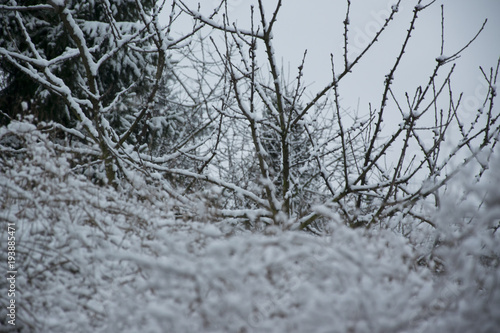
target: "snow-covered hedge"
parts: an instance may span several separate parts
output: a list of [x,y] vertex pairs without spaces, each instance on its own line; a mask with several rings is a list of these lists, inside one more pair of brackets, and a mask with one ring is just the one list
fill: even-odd
[[[393,230],[365,230],[348,228],[339,220],[332,219],[329,233],[321,236],[295,231],[268,230],[263,233],[236,231],[226,225],[176,219],[171,208],[175,203],[160,195],[146,195],[155,192],[155,188],[123,188],[119,190],[98,186],[72,170],[71,155],[58,152],[47,136],[28,123],[13,121],[9,126],[0,129],[0,219],[2,226],[2,244],[6,244],[6,223],[16,223],[17,307],[16,327],[22,332],[347,332],[469,332],[493,332],[500,324],[500,294],[499,239],[492,229],[500,219],[500,159],[497,153],[481,183],[468,187],[468,197],[487,198],[477,214],[477,206],[450,198],[434,216],[437,228],[424,236],[436,240],[425,248],[415,235],[406,237]],[[0,326],[9,328],[7,318],[6,280],[1,279]],[[2,272],[6,271],[6,248],[2,245],[0,264]]]

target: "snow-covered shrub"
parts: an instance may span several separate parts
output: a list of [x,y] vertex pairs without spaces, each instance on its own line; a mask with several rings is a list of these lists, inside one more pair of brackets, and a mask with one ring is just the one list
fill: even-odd
[[[103,301],[109,290],[109,283],[120,283],[136,273],[130,269],[130,265],[123,265],[116,261],[106,263],[99,255],[107,251],[111,252],[130,247],[130,243],[140,244],[150,223],[148,219],[151,214],[159,218],[167,218],[169,202],[162,202],[161,210],[151,206],[144,191],[135,191],[129,188],[120,193],[93,184],[90,180],[70,169],[70,156],[55,149],[56,145],[48,139],[48,135],[41,132],[31,123],[13,121],[9,126],[0,128],[0,219],[2,226],[2,245],[7,238],[7,223],[13,223],[15,228],[17,281],[16,301],[18,305],[16,327],[24,328],[23,332],[87,331],[100,326],[106,315],[102,310]],[[2,296],[0,326],[7,325],[5,313],[7,299]],[[5,248],[1,253],[1,266],[4,273],[7,260]],[[5,278],[1,282],[3,294]],[[133,199],[140,196],[143,200]]]
[[[0,218],[3,226],[8,222],[16,224],[17,306],[16,328],[23,332],[370,332],[444,332],[463,331],[492,332],[498,321],[495,311],[500,303],[498,283],[500,275],[498,237],[491,228],[499,225],[498,184],[500,157],[493,157],[491,170],[485,173],[480,184],[469,188],[468,198],[487,195],[479,212],[471,216],[473,207],[462,202],[459,209],[447,201],[433,219],[437,226],[433,235],[437,241],[431,251],[443,266],[441,270],[419,263],[424,251],[421,244],[390,229],[351,229],[332,214],[329,232],[318,236],[301,231],[251,232],[236,232],[223,223],[176,220],[170,209],[174,202],[157,195],[148,195],[159,188],[136,181],[137,188],[117,189],[97,186],[71,169],[70,156],[57,152],[45,134],[27,122],[12,122],[9,127],[0,129],[1,159]],[[6,326],[6,297],[0,299],[0,325]],[[6,252],[0,253],[0,268],[5,272]],[[3,293],[5,283],[3,279],[0,285]],[[464,220],[465,213],[473,219]]]
[[435,214],[436,228],[434,235],[434,245],[429,254],[440,262],[440,273],[434,285],[436,298],[429,306],[430,318],[427,318],[423,326],[422,332],[434,331],[447,332],[496,332],[500,326],[500,234],[497,230],[500,226],[500,161],[500,152],[498,148],[491,158],[489,168],[479,181],[471,169],[464,171],[452,185],[448,192],[456,194],[446,196],[440,210]]
[[[417,3],[403,44],[384,80],[381,106],[353,115],[341,104],[340,87],[399,11],[397,4],[365,50],[351,62],[348,36],[350,1],[344,22],[344,61],[332,59],[332,79],[324,88],[311,95],[302,79],[305,61],[298,68],[296,85],[286,80],[275,57],[272,31],[282,2],[270,16],[265,14],[263,0],[258,0],[260,19],[252,19],[251,29],[217,23],[223,11],[205,15],[178,1],[172,3],[168,26],[161,27],[158,17],[161,6],[146,10],[139,0],[134,3],[141,18],[141,34],[123,34],[115,11],[107,0],[101,4],[113,36],[110,53],[92,36],[98,32],[94,21],[79,20],[78,2],[58,1],[30,7],[4,5],[0,10],[9,14],[23,33],[0,48],[0,54],[23,73],[57,95],[74,114],[75,127],[13,120],[0,130],[0,223],[16,227],[16,330],[23,332],[368,332],[493,331],[497,325],[499,262],[498,236],[499,204],[498,179],[499,156],[491,158],[491,167],[478,183],[467,184],[467,175],[450,182],[460,169],[480,160],[482,175],[490,155],[482,156],[498,142],[500,116],[494,107],[498,66],[486,77],[484,104],[473,120],[461,113],[450,83],[455,62],[476,37],[448,58],[441,53],[429,79],[415,85],[413,102],[408,92],[396,91],[396,75],[418,16],[428,7]],[[120,54],[128,57],[127,48],[144,55],[155,52],[156,72],[141,97],[132,93],[136,83],[99,85],[105,64],[121,69]],[[53,58],[29,40],[40,31],[29,24],[29,12],[56,12],[55,19],[75,48],[63,48]],[[168,87],[161,92],[162,72],[173,69],[170,55],[180,50],[189,74],[171,76],[182,86],[182,95]],[[78,61],[82,67],[76,90],[52,70],[65,61]],[[172,24],[180,14],[194,19],[193,30],[180,38],[172,38]],[[200,54],[189,40],[205,26],[223,39],[200,40]],[[7,327],[7,300],[0,298],[0,324]],[[446,196],[427,207],[427,200],[448,186]],[[383,126],[383,121],[399,110],[394,126]],[[16,95],[23,112],[29,112],[32,105]],[[6,272],[7,252],[0,252],[0,269]],[[153,76],[151,63],[133,63]],[[19,42],[30,46],[24,53],[14,47]],[[468,189],[465,199],[452,194]],[[1,291],[5,291],[6,280],[0,280]],[[437,72],[450,69],[445,78]],[[59,129],[62,139],[53,133]]]

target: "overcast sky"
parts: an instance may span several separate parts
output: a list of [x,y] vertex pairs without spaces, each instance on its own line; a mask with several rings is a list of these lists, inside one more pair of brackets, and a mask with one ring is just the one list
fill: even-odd
[[[401,65],[401,71],[396,75],[395,86],[403,93],[407,91],[413,93],[415,88],[426,83],[436,63],[435,58],[440,55],[441,33],[441,4],[444,3],[445,27],[445,42],[444,55],[451,55],[465,45],[476,33],[486,18],[488,22],[485,30],[463,55],[455,72],[454,84],[457,90],[465,91],[465,96],[469,96],[469,104],[473,107],[475,96],[481,89],[479,65],[487,69],[495,65],[500,55],[500,0],[458,0],[448,1],[440,0],[420,13],[407,55]],[[307,2],[302,0],[284,0],[274,34],[275,50],[278,58],[286,68],[290,68],[290,78],[296,77],[296,70],[302,58],[304,50],[308,50],[305,71],[305,79],[310,85],[311,95],[331,80],[330,53],[338,60],[338,67],[342,68],[343,21],[345,17],[346,0],[316,0]],[[369,102],[378,103],[384,77],[392,66],[408,28],[413,8],[418,1],[403,0],[394,21],[378,43],[354,70],[352,75],[341,86],[345,107],[355,107],[359,99],[362,108]],[[349,38],[352,54],[361,49],[380,27],[396,0],[352,0]],[[230,0],[228,8],[231,21],[236,21],[239,26],[249,28],[250,6],[255,0]],[[219,0],[206,0],[201,2],[201,12],[207,14]],[[277,0],[266,0],[269,15]],[[200,1],[186,0],[185,2],[194,6]]]

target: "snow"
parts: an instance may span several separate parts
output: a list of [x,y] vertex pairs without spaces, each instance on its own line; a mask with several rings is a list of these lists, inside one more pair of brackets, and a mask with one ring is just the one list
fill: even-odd
[[[328,234],[317,236],[298,231],[275,231],[271,234],[232,230],[220,223],[175,220],[171,212],[174,202],[155,199],[160,188],[138,182],[142,189],[125,188],[119,191],[95,185],[72,171],[66,155],[59,156],[44,134],[28,123],[13,121],[8,128],[0,128],[0,149],[5,149],[3,138],[14,133],[23,138],[23,159],[0,159],[0,180],[1,220],[16,222],[18,242],[18,288],[23,291],[16,301],[29,311],[19,310],[18,325],[33,325],[39,332],[238,332],[296,332],[339,331],[373,332],[470,331],[487,332],[500,323],[494,310],[500,299],[497,282],[500,277],[499,265],[484,266],[478,258],[499,256],[498,237],[487,230],[500,219],[499,192],[498,188],[500,161],[498,154],[493,155],[491,168],[485,172],[484,181],[469,186],[471,196],[481,196],[485,189],[489,197],[473,224],[459,218],[478,209],[466,201],[457,206],[456,198],[450,195],[443,203],[443,210],[435,212],[439,227],[430,233],[441,240],[438,248],[420,246],[429,229],[422,229],[408,238],[390,229],[352,229],[341,223],[341,216],[329,206],[317,206],[312,209],[334,220]],[[435,275],[433,266],[416,262],[430,249],[454,274]],[[147,192],[150,200],[140,200],[133,194],[139,190],[143,197]],[[1,298],[0,316],[5,317],[5,298]],[[2,266],[6,262],[3,250],[0,254]],[[209,189],[216,196],[220,187]],[[463,176],[464,182],[472,181],[472,177]],[[475,287],[480,282],[482,293]]]
[[[87,43],[83,32],[74,19],[71,12],[68,8],[63,8],[63,14],[65,17],[69,26],[71,27],[72,33],[76,36],[77,40],[75,41],[83,54],[80,54],[84,63],[89,69],[91,73],[92,78],[87,79],[94,79],[97,75],[98,71],[98,67],[93,58],[87,45]],[[64,0],[59,0],[62,1],[64,4]]]
[[449,57],[445,55],[441,55],[437,57],[436,60],[438,63],[442,63],[449,59]]
[[63,7],[65,4],[65,0],[51,0],[51,4],[52,3],[56,6],[58,6]]
[[[18,324],[21,331],[50,332],[377,332],[469,331],[488,332],[500,325],[498,316],[500,269],[499,225],[500,217],[500,151],[476,153],[475,141],[463,146],[472,165],[439,191],[439,208],[421,195],[436,192],[439,173],[448,171],[426,151],[435,142],[418,141],[425,127],[415,126],[411,143],[424,158],[409,164],[427,163],[437,171],[423,181],[407,176],[415,170],[403,160],[400,175],[393,175],[389,154],[398,149],[390,134],[380,133],[371,155],[366,152],[374,119],[367,119],[366,133],[361,125],[346,126],[349,148],[343,156],[338,131],[312,104],[299,105],[305,101],[291,95],[271,44],[261,52],[269,66],[251,63],[247,44],[254,36],[260,44],[265,36],[219,22],[187,8],[182,1],[173,4],[200,22],[193,23],[232,33],[241,54],[227,53],[222,62],[234,70],[234,86],[222,79],[221,86],[208,94],[214,97],[207,105],[201,103],[212,78],[208,77],[186,104],[182,97],[156,111],[148,101],[144,109],[121,102],[127,97],[141,103],[132,88],[155,76],[140,53],[163,50],[169,58],[172,38],[164,36],[171,28],[160,28],[158,21],[147,22],[148,12],[137,2],[144,23],[91,22],[80,19],[68,8],[61,9],[75,44],[52,59],[46,59],[29,39],[28,30],[19,22],[30,51],[23,54],[1,47],[0,55],[47,91],[61,96],[78,119],[75,129],[43,122],[34,125],[29,117],[0,128],[0,221],[16,224],[17,253]],[[173,140],[153,154],[151,146],[132,136],[128,142],[117,144],[124,133],[115,131],[111,115],[126,108],[134,109],[122,119],[129,127],[138,115],[151,111],[140,123],[166,141]],[[264,127],[286,140],[284,147],[304,144],[284,129],[290,125],[306,131],[312,146],[310,155],[291,154],[290,165],[274,166],[273,159],[284,161],[284,148],[276,154],[266,152]],[[113,71],[130,73],[132,80],[107,90],[95,82],[101,65],[110,65]],[[67,62],[78,62],[81,67],[74,88],[55,74]],[[106,186],[107,174],[103,156],[112,159],[111,169],[117,173],[116,187]],[[325,178],[318,183],[305,184],[297,173],[318,173]],[[411,117],[423,117],[420,110],[402,111],[401,131]],[[183,51],[187,59],[197,55],[196,47],[187,37]],[[209,62],[203,61],[196,76],[218,72]],[[172,74],[187,87],[195,81],[178,76],[185,67],[183,62]],[[204,119],[198,128],[183,129],[198,116],[198,103]],[[6,325],[6,299],[0,297],[0,326]],[[278,175],[293,164],[288,189]],[[6,251],[0,251],[0,268],[5,271]],[[301,203],[299,208],[286,206],[289,198]],[[370,228],[350,228],[376,219]],[[275,109],[276,100],[286,106],[284,111]],[[260,68],[253,83],[252,66]],[[442,55],[436,59],[440,65],[449,59]],[[51,3],[64,7],[66,1],[58,0]],[[217,109],[219,95],[225,107]],[[22,108],[28,112],[29,102],[22,102]],[[113,44],[104,52],[101,43]],[[115,12],[119,6],[105,2]],[[307,230],[298,230],[313,219]],[[370,203],[356,204],[360,197]],[[240,97],[236,104],[233,89]],[[377,217],[379,207],[386,210]],[[176,111],[186,107],[190,112]],[[6,233],[0,235],[4,244]]]

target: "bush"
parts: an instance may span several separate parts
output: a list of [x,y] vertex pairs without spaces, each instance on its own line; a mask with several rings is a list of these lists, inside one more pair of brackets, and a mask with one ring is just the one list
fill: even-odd
[[[1,150],[10,156],[1,160],[1,220],[16,224],[17,305],[19,304],[16,326],[21,332],[200,332],[294,332],[317,331],[340,332],[409,332],[470,330],[489,333],[498,323],[494,306],[499,304],[498,282],[500,277],[498,235],[490,228],[498,226],[500,208],[496,198],[500,193],[495,185],[499,178],[493,167],[500,167],[499,154],[493,155],[490,170],[485,173],[481,181],[468,188],[468,197],[489,195],[478,213],[462,199],[459,211],[449,199],[434,216],[437,228],[431,232],[415,229],[409,238],[391,229],[352,229],[345,225],[340,216],[330,216],[330,227],[322,237],[297,231],[269,230],[265,233],[237,232],[226,224],[178,220],[172,212],[173,203],[147,194],[149,185],[123,190],[98,186],[71,170],[70,156],[56,152],[46,134],[27,122],[14,122],[0,130]],[[423,235],[436,238],[435,244],[424,261],[425,247],[416,241]],[[6,298],[1,299],[2,324],[6,326]],[[2,250],[2,271],[7,258]],[[442,268],[438,271],[432,262],[439,262]],[[464,220],[466,214],[473,219]]]

